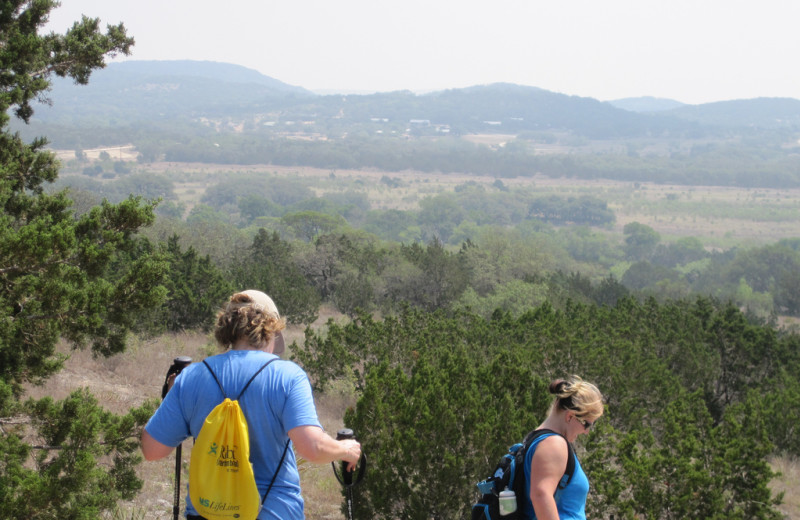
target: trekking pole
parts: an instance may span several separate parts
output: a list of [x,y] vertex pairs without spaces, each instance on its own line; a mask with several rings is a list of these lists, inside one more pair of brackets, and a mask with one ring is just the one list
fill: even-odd
[[[335,463],[331,463],[337,480],[343,485],[346,491],[348,514],[348,519],[353,520],[353,514],[352,505],[353,501],[352,488],[360,483],[363,479],[366,468],[366,458],[363,451],[358,464],[358,471],[354,478],[355,470],[351,471],[346,470],[348,464],[345,460],[341,462],[341,478],[336,469]],[[337,432],[336,440],[351,439],[356,438],[352,429],[342,429]]]
[[[162,388],[162,401],[166,396],[174,380],[183,369],[192,363],[192,358],[187,356],[177,356],[174,360],[166,375],[164,384]],[[175,472],[175,482],[173,508],[173,519],[178,520],[180,509],[180,479],[182,451],[182,443],[176,447]]]

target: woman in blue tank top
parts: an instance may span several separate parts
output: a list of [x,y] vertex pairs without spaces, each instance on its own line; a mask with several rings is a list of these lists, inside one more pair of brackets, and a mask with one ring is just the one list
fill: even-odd
[[524,469],[529,496],[522,513],[524,520],[585,520],[585,504],[589,489],[589,482],[576,456],[574,472],[568,484],[562,488],[558,487],[566,470],[569,453],[567,443],[572,443],[579,435],[587,433],[593,424],[603,413],[603,398],[596,386],[573,376],[569,381],[557,380],[550,384],[550,392],[556,395],[547,418],[537,429],[552,430],[551,434],[543,435],[533,443],[526,454]]

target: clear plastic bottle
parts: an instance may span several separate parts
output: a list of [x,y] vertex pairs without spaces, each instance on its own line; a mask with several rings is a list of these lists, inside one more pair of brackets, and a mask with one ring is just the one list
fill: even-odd
[[500,516],[506,516],[514,513],[517,509],[517,503],[515,494],[513,490],[507,488],[503,491],[499,493],[499,512]]

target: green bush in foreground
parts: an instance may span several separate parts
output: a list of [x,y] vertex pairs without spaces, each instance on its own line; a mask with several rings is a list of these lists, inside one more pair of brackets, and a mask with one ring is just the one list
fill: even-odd
[[370,475],[359,489],[356,507],[359,516],[384,519],[464,519],[477,494],[475,485],[511,444],[517,442],[543,419],[550,401],[545,383],[573,373],[597,383],[607,398],[607,412],[589,436],[578,443],[578,453],[593,487],[587,506],[588,515],[598,518],[698,518],[777,519],[781,496],[774,497],[767,486],[773,475],[766,458],[776,450],[792,452],[796,444],[773,416],[779,410],[790,419],[798,414],[794,400],[778,406],[781,397],[797,394],[799,367],[795,335],[780,335],[767,326],[752,324],[734,307],[703,299],[663,304],[624,299],[614,307],[569,303],[562,312],[546,304],[516,317],[498,310],[488,319],[467,312],[445,313],[409,309],[379,321],[364,315],[345,325],[329,321],[325,335],[308,330],[305,343],[294,351],[320,390],[336,378],[352,381],[359,397],[355,408],[346,413],[345,424],[355,430],[370,460]]

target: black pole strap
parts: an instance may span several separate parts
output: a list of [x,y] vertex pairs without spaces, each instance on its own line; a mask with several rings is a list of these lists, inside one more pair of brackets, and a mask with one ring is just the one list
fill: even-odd
[[[357,472],[351,472],[342,471],[342,476],[336,469],[335,461],[331,463],[336,477],[340,484],[346,488],[351,488],[357,485],[363,480],[367,465],[366,455],[362,452],[361,456],[359,460]],[[351,478],[353,473],[355,473],[355,478]]]

